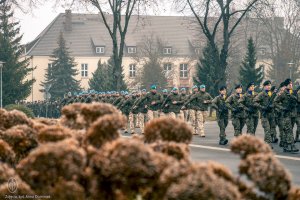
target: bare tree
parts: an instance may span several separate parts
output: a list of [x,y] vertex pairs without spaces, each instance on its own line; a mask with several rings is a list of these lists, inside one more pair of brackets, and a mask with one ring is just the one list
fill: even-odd
[[300,26],[299,21],[300,9],[299,0],[263,0],[256,8],[254,12],[264,26],[267,27],[263,35],[265,35],[264,40],[265,44],[268,48],[268,55],[272,62],[270,69],[268,72],[268,76],[276,82],[278,83],[283,80],[289,76],[294,79],[299,78],[300,42]]
[[[227,62],[230,43],[236,29],[246,15],[253,7],[259,0],[251,0],[246,2],[235,0],[204,0],[200,1],[196,0],[175,0],[178,7],[182,12],[189,11],[195,18],[200,30],[204,35],[207,39],[213,49],[213,53],[217,63],[218,69],[216,69],[217,75],[217,79],[215,83],[215,88],[226,83],[226,75],[228,64]],[[217,35],[220,31],[221,35],[221,40],[218,40]]]

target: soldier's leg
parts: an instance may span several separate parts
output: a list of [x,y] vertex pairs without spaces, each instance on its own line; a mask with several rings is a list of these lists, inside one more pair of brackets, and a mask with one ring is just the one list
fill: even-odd
[[154,119],[159,118],[159,111],[153,111],[153,117]]
[[294,144],[294,140],[292,128],[291,118],[289,117],[284,117],[283,122],[283,126],[284,136],[283,134],[284,139],[286,142],[283,148],[284,151],[286,152],[290,152],[292,153],[300,151],[298,150]]
[[219,137],[221,141],[222,140],[226,137],[225,134],[225,130],[226,126],[225,123],[225,119],[224,118],[220,118],[217,120],[220,131]]
[[202,137],[205,137],[204,128],[205,118],[206,116],[205,111],[199,111],[199,132]]
[[132,113],[129,113],[128,120],[129,118],[129,129],[130,133],[134,133],[135,132],[134,121],[134,117]]
[[138,117],[137,118],[138,114],[133,114],[134,126],[135,128],[139,128],[139,124]]
[[176,118],[177,118],[184,121],[184,112],[180,111],[180,112],[176,114]]
[[195,127],[195,118],[196,114],[195,113],[196,111],[191,109],[190,111],[189,109],[189,120],[190,124],[194,129]]
[[283,126],[282,117],[280,117],[279,119],[278,117],[277,123],[279,130],[279,135],[280,141],[279,146],[282,147],[283,147],[285,142],[284,139],[283,134],[284,136]]
[[296,120],[297,128],[295,140],[295,142],[300,142],[300,116],[297,116]]
[[147,115],[147,121],[151,121],[150,120],[154,119],[154,114],[152,110],[148,110]]
[[240,118],[240,136],[242,133],[242,131],[246,123],[246,118]]
[[139,113],[139,121],[141,132],[144,133],[144,126],[146,121],[147,115],[146,113]]
[[174,112],[171,112],[166,115],[170,118],[176,118],[176,116]]
[[200,120],[199,122],[200,118],[200,111],[195,111],[195,127],[194,131],[195,129],[194,134],[197,135],[199,134],[199,132]]
[[255,135],[257,129],[259,118],[260,117],[257,116],[253,117],[254,119],[253,118],[254,124],[253,128],[255,129],[253,129],[254,133],[253,134]]
[[233,117],[232,120],[232,124],[234,128],[234,136],[236,137],[240,135],[241,134],[240,129],[240,119],[235,117]]
[[247,133],[253,135],[254,135],[254,117],[248,115],[248,117],[246,119]]
[[272,139],[271,138],[271,130],[270,126],[269,121],[267,118],[263,117],[261,120],[262,126],[264,130],[264,141],[269,144],[271,144]]
[[270,119],[269,117],[269,120],[271,132],[272,143],[277,143],[278,141],[276,128],[275,117],[271,117]]

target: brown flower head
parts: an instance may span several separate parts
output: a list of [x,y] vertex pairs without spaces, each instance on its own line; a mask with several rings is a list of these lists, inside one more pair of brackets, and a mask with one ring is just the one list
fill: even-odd
[[145,138],[145,142],[147,143],[151,143],[159,140],[166,141],[170,141],[186,143],[190,143],[192,138],[192,131],[190,127],[184,121],[177,119],[176,119],[164,117],[156,119],[155,119],[147,123],[145,127],[145,133],[144,131]]
[[262,140],[254,136],[250,135],[243,135],[236,138],[231,142],[231,146],[230,147],[232,152],[239,154],[242,158],[246,158],[249,155],[259,153],[271,153],[272,151],[269,145],[268,145]]
[[114,140],[120,137],[118,130],[124,127],[125,127],[126,121],[126,117],[119,114],[109,114],[102,117],[101,117],[91,125],[87,132],[86,141],[87,143],[92,145],[97,148],[100,148],[104,143],[113,141]]

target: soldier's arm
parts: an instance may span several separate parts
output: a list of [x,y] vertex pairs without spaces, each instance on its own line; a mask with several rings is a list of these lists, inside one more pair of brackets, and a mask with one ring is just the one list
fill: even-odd
[[233,110],[233,107],[231,105],[233,96],[232,98],[232,95],[229,97],[228,98],[225,102],[227,107],[229,108],[227,109]]
[[216,110],[218,110],[219,103],[219,99],[217,95],[212,101],[212,106],[211,104],[212,108],[214,108]]
[[197,98],[197,93],[190,96],[190,97],[183,106],[186,106],[187,105],[192,101]]
[[261,93],[257,95],[254,99],[254,106],[261,109],[264,107],[261,105],[262,98],[262,94]]
[[274,99],[273,103],[275,108],[279,109],[280,110],[284,110],[284,107],[281,105],[282,103],[281,104],[282,100],[282,94],[278,95],[278,93]]
[[248,106],[247,108],[248,103],[248,99],[246,95],[243,96],[243,97],[238,100],[238,103],[241,105],[239,106],[245,110],[248,110]]

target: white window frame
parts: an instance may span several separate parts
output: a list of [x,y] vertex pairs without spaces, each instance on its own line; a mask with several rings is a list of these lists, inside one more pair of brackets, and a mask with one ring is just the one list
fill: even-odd
[[163,70],[166,77],[167,78],[169,78],[172,70],[172,65],[173,67],[172,63],[164,63],[163,66]]
[[137,50],[135,46],[129,46],[131,47],[127,47],[127,50],[128,54],[134,54],[138,51]]
[[163,54],[168,55],[172,54],[172,47],[164,47],[163,50]]
[[104,54],[105,52],[105,47],[103,46],[97,46],[95,49],[96,53],[99,54]]
[[196,55],[200,55],[201,53],[201,48],[197,47],[195,49],[195,53]]
[[129,67],[129,78],[135,78],[136,76],[136,64],[130,64]]
[[181,63],[179,67],[180,67],[179,70],[180,75],[179,73],[180,77],[181,78],[188,78],[188,74],[189,76],[188,71],[188,64],[186,63]]
[[82,63],[81,66],[81,77],[83,78],[87,78],[88,76],[88,64],[86,63]]

